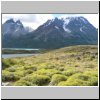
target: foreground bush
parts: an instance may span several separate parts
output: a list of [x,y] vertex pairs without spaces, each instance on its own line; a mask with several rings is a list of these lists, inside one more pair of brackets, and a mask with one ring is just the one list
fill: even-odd
[[27,76],[25,77],[16,82],[15,85],[20,85],[24,83],[25,86],[28,86],[28,84],[40,86],[46,85],[50,82],[50,78],[46,76],[42,75],[33,74],[29,76]]
[[80,73],[76,73],[78,74],[75,74],[69,77],[67,81],[60,82],[58,85],[59,86],[97,86],[98,84],[98,78],[97,77],[84,74]]
[[60,82],[63,81],[67,80],[67,77],[64,75],[59,74],[55,74],[54,76],[53,74],[50,84],[51,86],[56,85]]
[[9,71],[4,71],[2,75],[2,80],[3,82],[10,81],[16,81],[20,79],[20,76],[16,74],[8,72]]
[[7,59],[3,59],[2,62],[2,69],[3,69],[13,66],[11,65],[15,65],[17,62],[15,60]]
[[36,84],[31,84],[33,83],[25,80],[21,80],[16,82],[12,85],[17,86],[36,86]]
[[52,75],[57,74],[60,72],[54,69],[41,69],[37,71],[36,74],[50,76],[48,77],[52,77]]
[[63,71],[62,75],[63,74],[67,76],[70,76],[76,73],[80,72],[80,71],[72,69],[68,69],[67,71]]
[[13,66],[7,69],[9,70],[7,71],[11,72],[15,72],[16,70],[17,69]]

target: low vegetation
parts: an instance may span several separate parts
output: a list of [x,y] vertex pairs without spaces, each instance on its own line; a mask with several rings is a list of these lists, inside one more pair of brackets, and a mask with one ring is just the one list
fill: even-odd
[[24,57],[20,58],[12,58],[2,59],[2,82],[9,82],[9,85],[14,86],[97,86],[98,84],[98,49],[96,45],[86,45],[82,46],[72,46],[59,49],[56,49],[42,54],[37,56]]

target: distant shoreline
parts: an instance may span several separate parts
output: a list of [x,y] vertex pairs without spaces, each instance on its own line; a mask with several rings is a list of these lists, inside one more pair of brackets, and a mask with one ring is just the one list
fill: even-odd
[[47,51],[49,50],[43,49],[37,49],[23,48],[2,48],[2,54],[32,54],[43,53]]
[[2,48],[2,50],[29,50],[27,51],[35,50],[39,50],[41,49],[37,49],[27,48]]

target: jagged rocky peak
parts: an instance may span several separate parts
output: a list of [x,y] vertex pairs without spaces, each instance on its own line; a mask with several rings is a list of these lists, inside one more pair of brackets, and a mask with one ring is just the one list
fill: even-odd
[[15,23],[13,19],[13,18],[10,19],[5,22],[6,23]]
[[18,21],[17,19],[16,24],[21,25],[22,25],[22,23],[19,19]]
[[23,29],[24,27],[21,21],[19,20],[18,19],[15,23],[15,26],[20,28]]
[[57,21],[59,20],[56,16],[54,20]]

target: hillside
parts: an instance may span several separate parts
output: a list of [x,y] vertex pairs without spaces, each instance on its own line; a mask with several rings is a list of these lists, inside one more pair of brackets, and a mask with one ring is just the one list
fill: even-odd
[[35,56],[20,58],[6,59],[2,59],[2,82],[5,83],[9,83],[6,85],[17,86],[97,86],[98,84],[98,47],[95,45],[79,45],[77,46],[72,46],[54,50],[48,52],[40,55],[39,56]]

